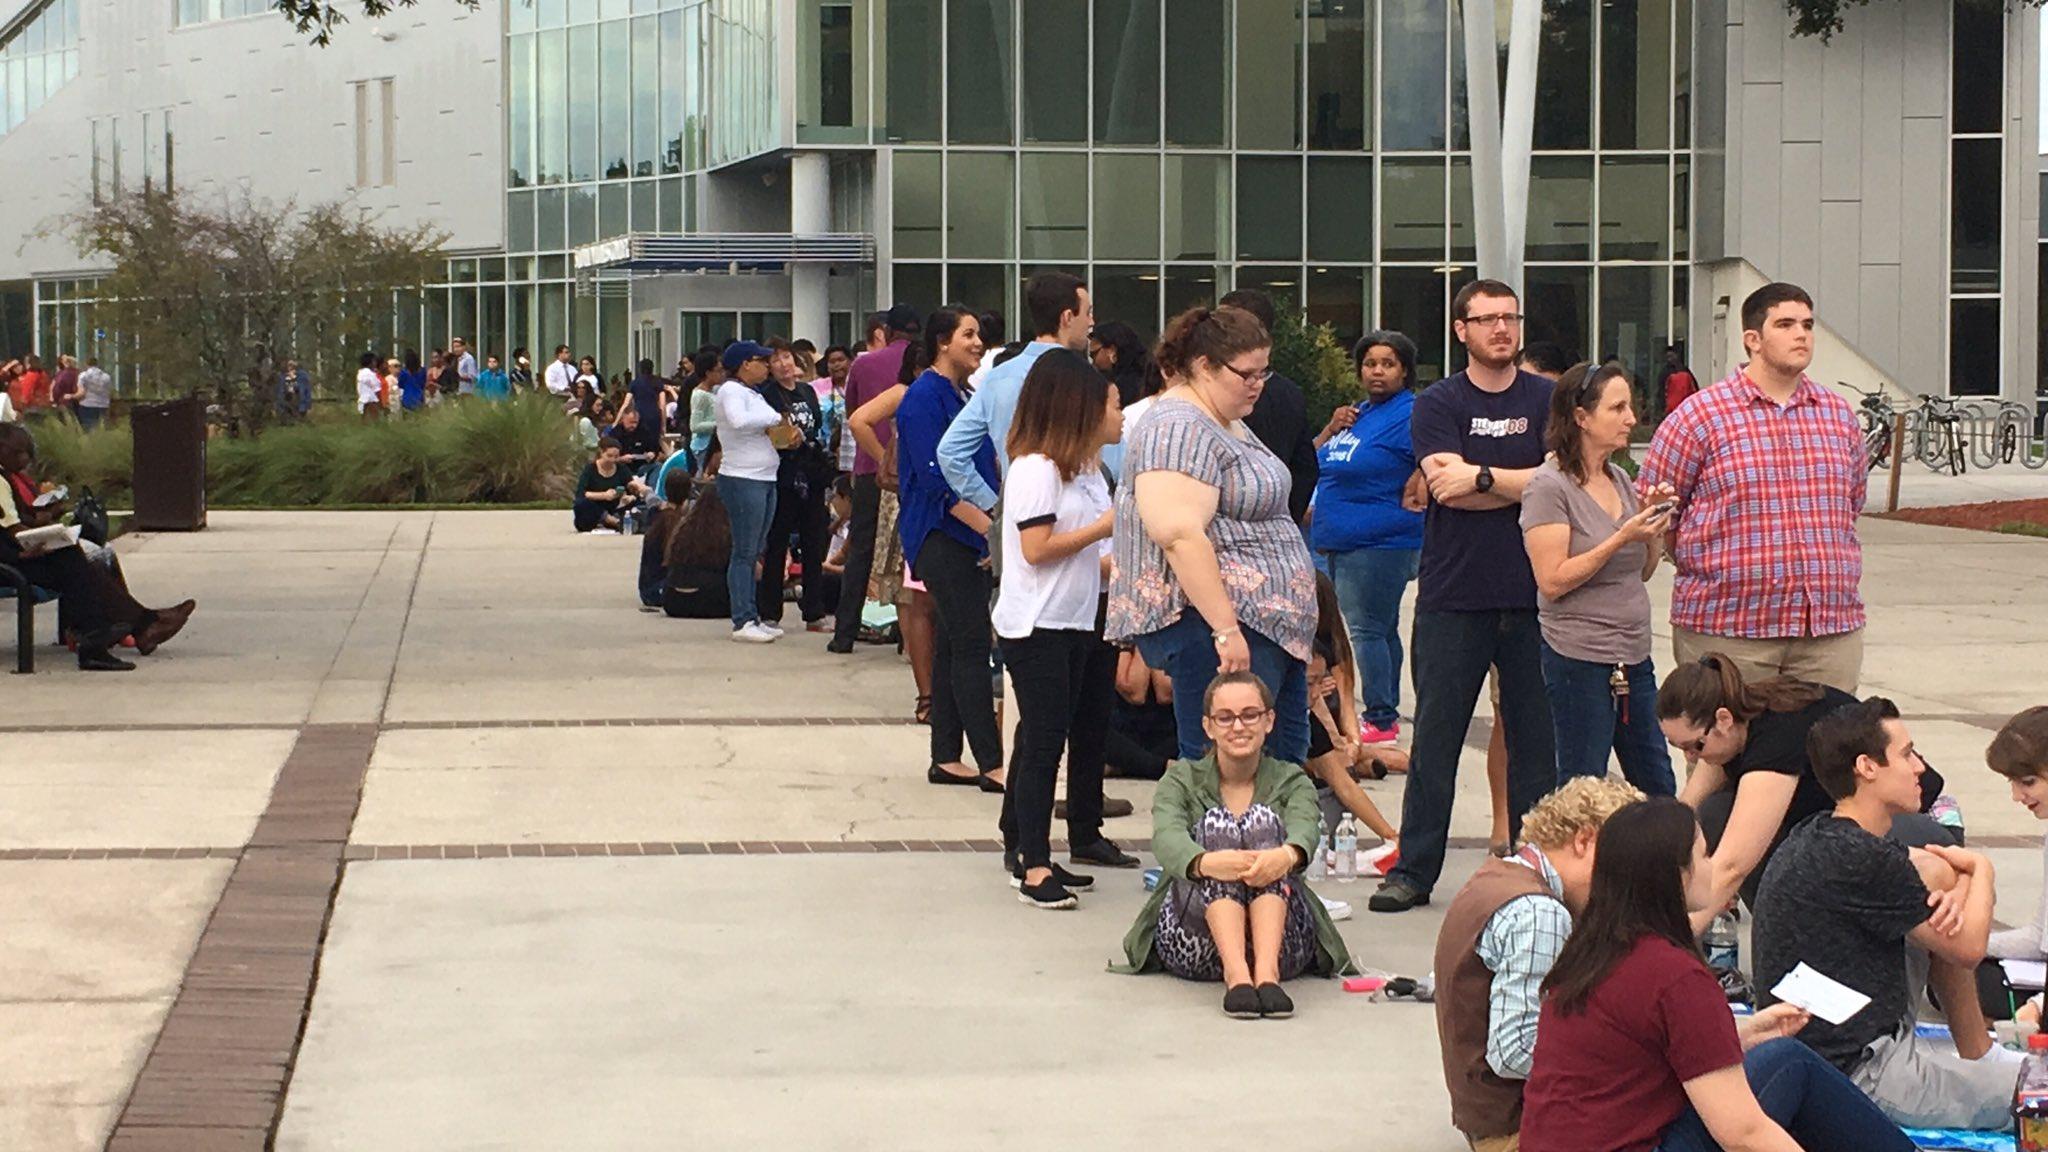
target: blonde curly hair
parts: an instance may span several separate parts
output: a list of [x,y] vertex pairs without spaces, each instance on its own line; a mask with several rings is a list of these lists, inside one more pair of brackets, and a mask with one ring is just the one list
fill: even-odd
[[1620,808],[1647,798],[1640,790],[1625,782],[1603,777],[1576,777],[1544,797],[1523,817],[1522,840],[1546,850],[1562,849],[1570,845],[1580,833],[1597,829]]

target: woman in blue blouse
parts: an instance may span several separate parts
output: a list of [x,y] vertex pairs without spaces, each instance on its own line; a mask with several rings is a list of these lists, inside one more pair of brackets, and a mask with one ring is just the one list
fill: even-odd
[[1403,650],[1398,631],[1401,605],[1407,584],[1416,578],[1422,538],[1421,492],[1410,485],[1419,474],[1409,432],[1416,349],[1411,339],[1395,331],[1374,331],[1354,347],[1353,360],[1366,394],[1357,404],[1337,409],[1317,439],[1319,474],[1311,523],[1312,548],[1325,556],[1355,652],[1363,698],[1361,743],[1387,742],[1397,737]]
[[[899,506],[897,522],[905,561],[933,598],[938,632],[932,679],[930,783],[979,785],[987,792],[1003,791],[1003,747],[996,722],[990,672],[992,634],[990,612],[991,578],[987,567],[989,516],[971,502],[960,499],[943,478],[936,457],[938,443],[970,394],[966,382],[983,353],[978,320],[971,310],[955,304],[935,310],[925,322],[922,348],[914,343],[906,354],[899,380],[908,385],[895,415]],[[985,439],[973,459],[978,472],[992,488],[1001,486],[994,447]],[[978,772],[965,766],[962,742],[972,748]]]

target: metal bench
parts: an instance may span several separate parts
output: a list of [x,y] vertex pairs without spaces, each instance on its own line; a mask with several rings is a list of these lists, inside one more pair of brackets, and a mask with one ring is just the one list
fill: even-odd
[[25,575],[13,567],[0,562],[0,600],[13,599],[17,602],[17,674],[29,674],[34,672],[34,617],[36,606],[57,600],[57,594],[31,583]]

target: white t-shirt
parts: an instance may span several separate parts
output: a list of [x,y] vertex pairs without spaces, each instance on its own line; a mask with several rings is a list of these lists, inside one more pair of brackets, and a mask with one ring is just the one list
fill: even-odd
[[1052,459],[1036,453],[1013,459],[1003,482],[1002,581],[992,619],[997,635],[1007,639],[1023,639],[1035,629],[1092,630],[1096,626],[1102,586],[1100,560],[1110,552],[1111,541],[1104,540],[1048,565],[1032,565],[1023,558],[1020,532],[1023,527],[1049,523],[1055,533],[1071,532],[1092,524],[1112,507],[1110,491],[1098,467],[1086,467],[1070,481],[1063,481]]
[[549,362],[544,374],[544,385],[550,393],[556,395],[566,395],[572,391],[576,372],[573,366],[559,360]]
[[358,401],[359,412],[381,402],[382,380],[375,370],[368,368],[360,368],[357,379]]

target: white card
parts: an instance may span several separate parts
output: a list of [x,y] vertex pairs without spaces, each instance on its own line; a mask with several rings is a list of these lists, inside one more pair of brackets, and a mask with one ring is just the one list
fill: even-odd
[[2041,989],[2048,986],[2048,962],[2013,959],[2005,959],[2000,962],[2008,983],[2017,989]]
[[1869,997],[1814,970],[1802,962],[1783,978],[1770,993],[1778,999],[1792,1004],[1833,1025],[1839,1026],[1857,1014],[1871,1002]]

